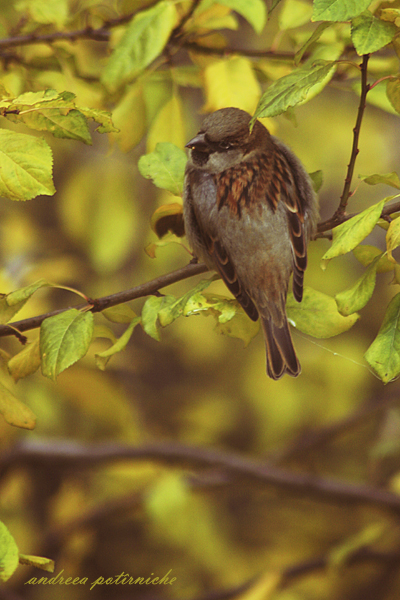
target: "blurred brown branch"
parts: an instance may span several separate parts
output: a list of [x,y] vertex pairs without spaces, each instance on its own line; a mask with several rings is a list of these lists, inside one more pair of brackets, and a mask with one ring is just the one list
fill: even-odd
[[235,478],[266,486],[271,486],[322,501],[345,504],[370,504],[400,514],[400,496],[388,491],[361,484],[355,484],[282,469],[270,464],[224,451],[169,442],[144,444],[140,446],[132,446],[113,444],[86,445],[73,442],[31,440],[17,445],[4,454],[0,461],[0,473],[4,473],[12,466],[38,466],[50,468],[72,468],[76,470],[119,460],[152,460],[171,466],[177,466],[183,468],[210,468],[223,470]]
[[[70,31],[56,31],[49,33],[41,33],[38,31],[23,35],[18,35],[6,38],[0,40],[0,51],[15,47],[46,43],[48,44],[59,41],[76,41],[82,39],[89,39],[94,41],[107,42],[110,37],[110,29],[130,22],[135,15],[141,11],[149,9],[154,4],[149,4],[144,7],[130,13],[117,18],[105,21],[101,27],[95,28],[88,26],[81,29]],[[201,0],[193,0],[189,9],[182,17],[180,21],[171,34],[166,46],[170,45],[200,53],[200,54],[221,55],[235,54],[245,56],[264,57],[293,60],[295,55],[290,52],[277,52],[269,50],[264,51],[226,47],[224,48],[202,46],[202,45],[184,38],[183,31],[186,24],[193,15],[195,10],[199,4]],[[14,55],[13,60],[17,59]]]

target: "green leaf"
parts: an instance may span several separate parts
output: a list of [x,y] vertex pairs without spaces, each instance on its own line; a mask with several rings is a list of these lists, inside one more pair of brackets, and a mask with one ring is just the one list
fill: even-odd
[[[260,321],[253,322],[239,305],[238,309],[233,318],[227,321],[221,321],[218,317],[215,329],[218,333],[242,340],[246,348],[250,342],[258,333],[260,329]],[[230,299],[226,300],[230,302]]]
[[333,229],[333,241],[331,246],[323,256],[321,262],[322,268],[326,268],[326,264],[333,258],[347,253],[354,249],[359,243],[369,235],[375,226],[379,219],[384,205],[390,198],[386,198],[343,223]]
[[104,351],[95,355],[96,366],[102,370],[104,370],[110,358],[114,355],[124,350],[131,337],[133,331],[137,324],[141,321],[141,317],[135,317],[125,331],[115,343],[111,347]]
[[114,323],[129,323],[137,316],[130,306],[127,304],[122,304],[103,310],[101,313],[105,318]]
[[279,16],[279,28],[282,30],[287,30],[293,28],[299,27],[309,22],[313,11],[311,4],[302,0],[285,0],[284,4]]
[[46,287],[51,285],[42,279],[34,283],[5,295],[0,294],[0,323],[3,324],[9,322],[12,317],[24,306],[27,301],[36,291],[42,287]]
[[71,309],[49,318],[43,321],[40,330],[40,348],[42,364],[42,374],[50,379],[55,380],[57,375],[79,360],[87,353],[93,334],[93,314],[90,312],[83,313],[76,309]]
[[160,341],[160,337],[158,325],[158,315],[161,310],[176,303],[176,298],[170,294],[166,296],[150,296],[145,303],[142,310],[142,326],[144,330],[149,336],[158,341]]
[[54,572],[55,564],[53,560],[43,557],[31,555],[19,554],[19,563],[23,565],[33,566],[33,567],[41,569],[52,573]]
[[[117,339],[113,331],[108,327],[104,325],[96,324],[94,326],[93,335],[93,339],[101,338],[111,340],[112,344],[114,344],[117,340]],[[132,319],[131,318],[128,322],[130,323]]]
[[12,575],[18,566],[18,548],[14,539],[5,525],[0,520],[0,581],[3,582],[7,581]]
[[356,258],[363,266],[368,267],[378,255],[380,258],[378,262],[376,272],[380,273],[393,271],[394,267],[393,263],[388,260],[386,252],[382,253],[382,251],[374,246],[366,245],[360,245],[353,249],[353,253]]
[[107,133],[118,131],[113,125],[110,113],[106,111],[76,106],[75,101],[75,94],[66,91],[59,93],[54,90],[43,90],[39,92],[27,92],[11,100],[2,101],[0,105],[4,106],[6,111],[4,116],[10,120],[17,123],[22,122],[30,128],[41,131],[48,131],[58,138],[76,139],[90,145],[92,141],[88,126],[87,119],[93,120],[99,123],[96,131]]
[[334,298],[306,286],[304,290],[302,303],[298,303],[294,298],[292,294],[289,294],[286,306],[288,318],[290,323],[302,332],[317,338],[327,338],[335,336],[346,331],[352,327],[359,317],[358,315],[354,314],[345,317],[338,312],[336,303]]
[[57,2],[50,2],[47,0],[20,0],[15,4],[18,11],[28,11],[33,21],[37,23],[46,24],[56,24],[58,28],[62,28],[68,19],[69,11],[69,5],[68,0],[57,0]]
[[213,311],[217,313],[217,318],[220,323],[225,323],[231,320],[235,315],[240,305],[236,300],[231,299],[214,294],[209,294],[198,292],[190,297],[186,303],[183,311],[183,315],[186,316]]
[[94,129],[100,133],[114,133],[120,130],[114,126],[111,113],[103,110],[83,107],[79,106],[78,111],[84,115],[86,119],[90,119],[100,124]]
[[385,174],[374,174],[369,176],[365,176],[359,175],[360,179],[369,185],[373,185],[382,184],[390,186],[400,190],[400,181],[399,177],[396,172],[392,172]]
[[366,54],[375,52],[390,43],[397,31],[397,27],[391,23],[383,21],[373,16],[372,13],[367,10],[352,20],[351,35],[352,41],[357,52],[360,56]]
[[191,297],[207,288],[213,281],[219,278],[219,275],[215,275],[208,279],[201,280],[198,285],[176,301],[159,310],[158,317],[161,326],[164,327],[168,325],[181,316],[185,314],[185,309],[187,304]]
[[314,10],[312,18],[312,21],[347,21],[355,17],[368,8],[371,3],[371,0],[314,0]]
[[365,354],[365,359],[385,384],[398,377],[400,370],[400,293],[393,298],[389,304],[384,317],[382,325],[377,336]]
[[[228,7],[235,11],[245,18],[252,26],[257,33],[260,34],[266,24],[267,18],[267,13],[266,4],[261,0],[218,0],[217,3]],[[201,9],[204,10],[208,9],[216,0],[206,0],[201,3]]]
[[383,253],[382,252],[379,256],[375,257],[364,273],[351,288],[337,294],[335,298],[339,312],[345,316],[352,314],[362,309],[370,299],[373,293],[375,287],[377,267]]
[[43,287],[48,287],[50,284],[43,279],[41,279],[25,287],[19,289],[7,294],[6,299],[8,306],[13,307],[23,304],[39,289]]
[[391,222],[387,231],[386,236],[386,242],[388,259],[393,263],[396,264],[396,260],[392,257],[392,251],[400,245],[400,218],[398,217]]
[[260,100],[251,123],[254,123],[257,118],[276,116],[286,111],[289,107],[293,107],[306,101],[312,87],[323,82],[327,84],[329,80],[334,74],[335,62],[331,61],[318,60],[311,65],[305,65],[299,68],[294,69],[291,73],[277,80],[271,84]]
[[0,130],[0,195],[13,200],[28,200],[40,195],[53,195],[55,191],[52,178],[52,153],[50,148],[44,140],[35,137],[6,130]]
[[72,108],[66,109],[46,107],[44,104],[35,108],[31,108],[19,113],[13,121],[21,121],[30,128],[39,131],[48,131],[56,138],[75,139],[91,146],[92,141],[87,122],[85,117],[79,110]]
[[386,86],[386,95],[389,100],[391,105],[397,113],[400,113],[400,76],[388,80]]
[[177,15],[175,5],[172,1],[160,1],[149,9],[137,13],[126,29],[125,33],[113,52],[103,72],[102,81],[108,88],[113,89],[134,78],[156,58],[162,51],[176,23]]
[[17,427],[30,430],[34,428],[36,424],[36,417],[29,407],[27,406],[14,396],[10,390],[0,383],[0,413],[8,424]]
[[238,302],[234,299],[214,294],[198,292],[191,297],[186,304],[183,312],[184,316],[188,316],[201,313],[205,316],[212,315],[216,321],[215,329],[219,333],[243,340],[246,347],[258,332],[260,328],[260,322],[250,320]]
[[323,171],[321,170],[317,170],[317,171],[310,173],[309,174],[309,175],[311,179],[313,188],[316,193],[320,190],[323,184]]
[[[377,107],[391,114],[396,114],[396,111],[388,97],[387,92],[387,86],[383,85],[377,85],[370,89],[367,96],[367,103]],[[352,85],[353,90],[359,99],[360,94],[361,86],[359,81],[355,81]]]
[[153,180],[154,184],[159,188],[166,189],[176,195],[182,195],[184,173],[187,160],[185,152],[173,144],[166,142],[158,143],[154,151],[139,158],[138,166],[139,170],[143,177]]
[[328,22],[321,22],[317,27],[311,36],[301,48],[296,52],[295,59],[295,66],[299,65],[304,54],[310,46],[316,42],[321,36],[325,30],[327,28],[332,26],[332,23]]
[[39,367],[41,363],[40,349],[39,344],[39,339],[34,342],[27,344],[22,350],[8,361],[8,369],[15,382],[35,372]]

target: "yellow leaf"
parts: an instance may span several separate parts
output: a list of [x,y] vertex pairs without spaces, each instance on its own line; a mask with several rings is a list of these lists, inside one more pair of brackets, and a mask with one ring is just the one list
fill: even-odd
[[147,139],[147,152],[153,152],[158,142],[170,142],[183,149],[186,142],[186,138],[182,106],[180,98],[177,94],[173,93],[169,101],[161,108],[151,126]]
[[39,344],[39,338],[34,342],[29,344],[23,348],[23,350],[11,358],[8,363],[8,369],[15,382],[35,372],[39,367],[41,362]]
[[259,577],[253,585],[241,595],[237,596],[237,600],[269,600],[277,589],[280,583],[281,579],[281,574],[272,572],[267,572]]
[[139,143],[146,131],[146,109],[143,92],[143,85],[139,82],[131,86],[118,104],[113,112],[113,120],[116,126],[120,131],[117,133],[112,133],[111,136],[118,144],[122,151],[127,152]]
[[16,427],[20,427],[26,429],[33,429],[36,424],[36,418],[32,411],[12,394],[6,387],[0,384],[0,411],[7,423]]
[[204,71],[204,77],[206,98],[206,102],[203,108],[204,112],[211,112],[222,108],[231,106],[239,108],[253,114],[255,110],[261,94],[261,90],[250,61],[246,58],[240,57],[233,57],[216,61],[208,65]]
[[[59,204],[62,215],[63,227],[72,238],[83,246],[89,255],[93,265],[100,273],[109,272],[119,267],[131,253],[138,241],[138,229],[139,225],[137,204],[134,200],[134,184],[131,166],[123,161],[107,157],[107,169],[101,159],[89,165],[85,162],[76,170],[63,190]],[[110,201],[112,197],[112,210],[110,210]],[[90,169],[91,176],[87,177]]]
[[160,239],[170,231],[179,237],[184,236],[183,211],[182,203],[171,203],[158,207],[151,217],[150,224],[152,229]]

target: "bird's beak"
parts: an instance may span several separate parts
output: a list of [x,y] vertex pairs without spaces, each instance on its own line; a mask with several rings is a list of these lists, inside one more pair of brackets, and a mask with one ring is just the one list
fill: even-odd
[[208,145],[205,138],[205,134],[203,133],[199,133],[184,146],[193,150],[194,149],[200,152],[207,152],[208,150]]

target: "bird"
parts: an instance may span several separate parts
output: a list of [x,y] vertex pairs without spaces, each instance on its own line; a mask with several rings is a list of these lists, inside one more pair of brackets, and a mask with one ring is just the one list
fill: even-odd
[[185,171],[183,197],[183,217],[186,236],[196,259],[204,261],[209,269],[216,271],[252,321],[261,320],[266,349],[266,372],[271,379],[278,380],[286,373],[294,377],[300,375],[301,367],[294,349],[286,313],[286,301],[290,276],[293,272],[292,293],[298,302],[302,301],[304,273],[307,265],[307,244],[315,230],[318,218],[318,205],[309,175],[293,152],[258,120],[250,127],[251,116],[240,108],[228,107],[213,112],[204,119],[200,131],[186,145],[189,154]]

